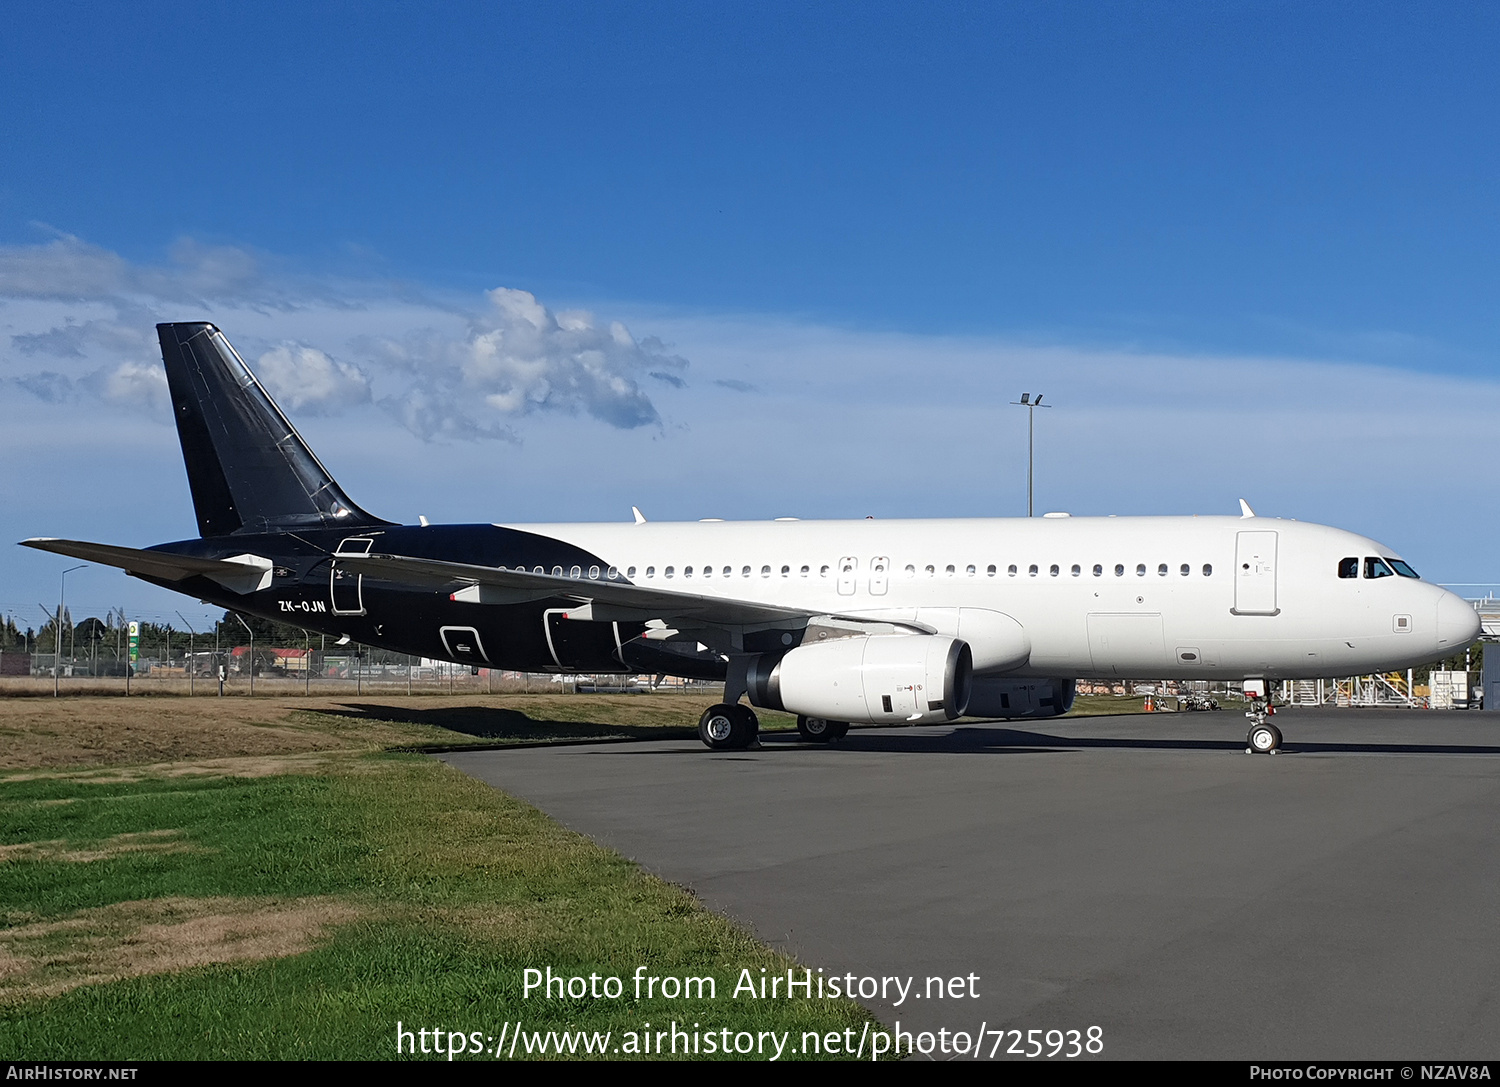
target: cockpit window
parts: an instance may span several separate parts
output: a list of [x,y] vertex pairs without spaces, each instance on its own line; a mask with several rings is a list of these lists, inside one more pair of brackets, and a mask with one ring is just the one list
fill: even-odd
[[1358,578],[1359,574],[1359,557],[1347,557],[1340,560],[1338,564],[1338,577],[1342,579],[1349,579]]
[[1376,557],[1365,557],[1364,576],[1369,579],[1380,578],[1394,576],[1393,572],[1383,559]]
[[1401,576],[1415,579],[1419,579],[1420,575],[1415,572],[1410,565],[1401,560],[1392,558],[1387,560],[1395,570],[1397,574]]

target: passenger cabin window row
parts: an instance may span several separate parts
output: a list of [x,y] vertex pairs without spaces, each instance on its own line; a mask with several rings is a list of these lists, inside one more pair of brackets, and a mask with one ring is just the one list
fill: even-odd
[[[742,578],[769,578],[778,573],[781,578],[816,576],[827,579],[832,567],[826,563],[816,568],[809,564],[799,566],[762,564],[757,568],[747,564],[739,567],[738,576]],[[717,568],[713,565],[676,567],[648,565],[644,569],[644,578],[735,577],[736,573],[734,566],[727,565]],[[927,564],[920,569],[914,564],[907,564],[904,571],[907,578],[940,576],[937,564]],[[1168,577],[1174,571],[1170,563],[1158,563],[1153,570],[1157,576]],[[1175,570],[1180,577],[1192,576],[1193,564],[1182,562]],[[960,576],[957,564],[947,564],[940,569],[944,577]],[[1066,571],[1073,577],[1082,577],[1086,571],[1083,565],[1074,562]],[[1042,566],[1033,562],[1026,567],[1026,577],[1041,577]],[[1063,566],[1053,563],[1046,567],[1047,577],[1062,577]],[[963,567],[963,576],[978,577],[981,570],[975,563]],[[1151,571],[1146,563],[1137,563],[1133,568],[1135,576],[1144,577]],[[1093,577],[1105,577],[1106,568],[1104,564],[1093,564],[1091,571]],[[1126,577],[1127,564],[1117,563],[1112,568],[1115,577]],[[984,567],[984,576],[994,578],[1000,573],[996,563]],[[1021,571],[1016,563],[1006,566],[1006,576],[1017,577]],[[1208,577],[1213,575],[1212,563],[1201,565],[1201,576]],[[632,565],[625,570],[625,578],[637,578],[638,566]],[[605,576],[612,581],[620,576],[617,567],[610,566]],[[595,580],[600,576],[599,566],[589,567],[588,577]],[[578,578],[583,576],[580,567],[573,566],[567,576]],[[563,567],[554,566],[551,573],[563,577]],[[1346,575],[1340,564],[1340,577],[1357,575],[1357,560],[1344,560],[1356,562],[1356,574]],[[545,573],[545,567],[536,566],[534,572]],[[515,568],[524,572],[525,566]]]
[[[1399,576],[1416,579],[1420,577],[1408,564],[1399,559],[1368,556],[1363,558],[1363,577],[1367,579],[1375,579],[1393,576]],[[1361,560],[1358,556],[1339,559],[1337,570],[1339,579],[1355,579],[1360,577]]]

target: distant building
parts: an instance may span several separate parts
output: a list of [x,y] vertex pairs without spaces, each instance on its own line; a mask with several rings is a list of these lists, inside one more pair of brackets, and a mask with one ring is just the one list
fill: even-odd
[[[289,672],[303,673],[308,669],[311,654],[307,649],[262,648],[255,650],[263,659],[267,655],[273,658],[272,667]],[[250,651],[248,646],[240,646],[231,649],[229,654],[235,671],[244,671],[244,662]]]

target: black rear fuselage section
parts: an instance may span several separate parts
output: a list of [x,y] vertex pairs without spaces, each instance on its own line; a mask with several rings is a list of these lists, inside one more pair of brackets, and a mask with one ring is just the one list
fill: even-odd
[[358,560],[339,560],[338,552],[376,553],[568,575],[609,568],[607,560],[555,538],[489,524],[466,525],[388,526],[227,535],[157,545],[149,550],[216,559],[253,555],[273,563],[262,587],[239,593],[206,576],[173,582],[144,578],[176,591],[190,593],[213,605],[390,651],[470,665],[536,672],[631,673],[660,672],[709,679],[723,678],[725,667],[720,655],[691,646],[646,641],[644,623],[573,621],[565,615],[579,606],[576,600],[554,597],[499,604],[463,602],[449,596],[466,586],[456,580],[450,588],[404,585],[361,573]]

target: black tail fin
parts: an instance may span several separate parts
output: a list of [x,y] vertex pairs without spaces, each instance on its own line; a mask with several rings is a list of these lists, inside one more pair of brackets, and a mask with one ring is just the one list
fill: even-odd
[[223,335],[212,323],[195,322],[157,325],[173,408],[201,536],[308,528],[390,524],[368,514],[349,500]]

